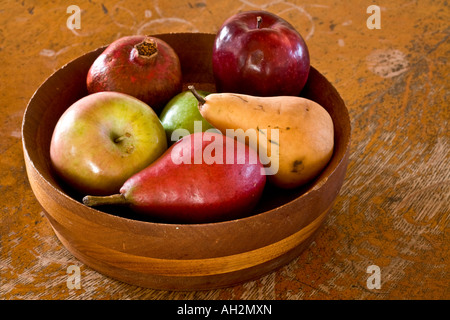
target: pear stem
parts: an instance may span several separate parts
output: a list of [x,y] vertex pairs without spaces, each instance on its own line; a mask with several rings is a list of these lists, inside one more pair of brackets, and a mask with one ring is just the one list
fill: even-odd
[[206,102],[206,100],[198,93],[193,85],[189,85],[188,88],[196,98],[199,102],[199,103],[201,106],[205,104]]
[[257,29],[260,29],[262,21],[262,17],[260,16],[258,16],[257,19]]
[[89,195],[85,196],[82,200],[83,204],[84,204],[91,207],[94,206],[107,205],[118,204],[122,205],[129,204],[129,202],[125,197],[123,194],[113,194],[115,195],[105,196],[93,196]]

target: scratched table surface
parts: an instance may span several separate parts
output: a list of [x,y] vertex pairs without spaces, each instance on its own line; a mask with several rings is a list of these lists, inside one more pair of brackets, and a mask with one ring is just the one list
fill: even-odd
[[[137,1],[74,1],[80,10],[79,28],[67,1],[23,1],[0,1],[0,94],[1,140],[0,198],[2,210],[0,217],[0,299],[450,299],[449,252],[450,175],[449,148],[449,30],[450,11],[446,1],[371,1],[293,0],[289,1],[251,0],[210,1],[206,0]],[[159,291],[130,285],[106,277],[78,261],[62,245],[53,232],[30,188],[25,171],[21,140],[21,122],[27,103],[40,84],[56,70],[76,57],[125,35],[173,32],[216,32],[227,17],[240,11],[262,9],[281,15],[298,29],[308,44],[312,63],[337,89],[348,106],[352,127],[352,143],[348,170],[342,189],[324,226],[308,249],[297,258],[279,269],[258,279],[228,288],[206,291],[180,292]],[[68,285],[68,277],[74,266],[80,269],[80,288]],[[372,4],[378,5],[379,10],[367,7]]]

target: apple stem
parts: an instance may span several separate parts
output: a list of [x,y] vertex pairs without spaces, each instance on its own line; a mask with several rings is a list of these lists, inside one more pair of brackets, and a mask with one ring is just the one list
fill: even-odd
[[262,22],[262,18],[263,17],[259,16],[257,18],[257,29],[260,29]]
[[124,135],[120,136],[115,139],[114,140],[115,143],[119,143],[127,138],[130,138],[131,136],[131,134],[127,132]]
[[113,194],[115,195],[105,196],[93,196],[89,195],[85,196],[82,200],[83,204],[84,204],[91,207],[94,206],[107,205],[118,204],[122,205],[129,204],[129,202],[125,197],[123,194]]
[[206,100],[198,93],[193,85],[189,85],[188,88],[196,98],[199,102],[199,103],[201,106],[205,104],[206,102]]

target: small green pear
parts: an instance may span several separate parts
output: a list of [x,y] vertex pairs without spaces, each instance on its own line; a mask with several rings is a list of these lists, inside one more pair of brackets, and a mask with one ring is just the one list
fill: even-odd
[[[160,115],[160,119],[166,133],[168,144],[171,145],[186,135],[194,133],[194,125],[196,121],[201,121],[201,131],[205,131],[214,128],[210,123],[205,120],[198,110],[198,103],[197,98],[193,95],[191,91],[185,91],[178,94],[171,99],[163,109]],[[207,96],[209,92],[198,90],[198,94],[203,97]],[[174,136],[173,134],[176,129],[181,129],[188,130],[183,134],[183,130],[179,130]]]

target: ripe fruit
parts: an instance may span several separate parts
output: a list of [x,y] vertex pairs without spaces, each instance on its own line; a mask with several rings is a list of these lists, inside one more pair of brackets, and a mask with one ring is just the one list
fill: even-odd
[[235,15],[227,19],[219,30],[215,39],[213,50],[212,66],[218,92],[230,92],[261,96],[299,95],[308,78],[310,62],[308,49],[303,39],[293,26],[283,19],[271,13],[263,11],[247,11]]
[[248,143],[258,149],[261,162],[267,166],[268,179],[272,183],[283,188],[293,188],[304,184],[310,181],[319,174],[327,164],[332,155],[334,147],[334,131],[333,122],[327,111],[321,106],[313,101],[304,98],[291,96],[267,97],[256,97],[247,95],[227,93],[209,95],[199,102],[199,109],[202,116],[224,134],[232,128],[235,133],[239,128],[245,134],[244,138],[250,139]]
[[165,132],[156,114],[148,105],[137,99],[125,94],[114,92],[101,92],[89,95],[77,101],[66,110],[57,122],[51,141],[50,150],[50,157],[52,165],[57,174],[72,187],[80,192],[101,195],[117,192],[127,178],[146,167],[162,154],[167,148]]
[[[166,132],[169,145],[175,142],[183,136],[194,133],[195,126],[195,122],[198,121],[201,123],[201,130],[204,131],[214,128],[201,116],[197,106],[198,105],[197,100],[191,92],[192,91],[185,91],[180,93],[171,99],[162,111],[160,116],[161,122]],[[203,91],[197,91],[203,97],[209,94],[209,92]],[[176,134],[172,137],[172,133],[176,130],[184,135],[180,136]],[[184,134],[179,128],[185,130]]]
[[117,204],[128,205],[136,212],[170,222],[199,223],[228,220],[238,218],[250,214],[260,198],[267,178],[261,173],[264,169],[258,159],[255,151],[247,146],[225,136],[219,133],[199,132],[184,137],[167,150],[161,157],[152,164],[126,181],[118,194],[107,197],[87,196],[83,198],[84,204],[91,206],[110,204]]
[[152,107],[155,111],[159,111],[171,98],[182,90],[182,76],[180,62],[176,52],[165,42],[159,38],[137,35],[120,38],[109,45],[100,56],[96,59],[88,72],[87,79],[87,88],[89,93],[104,91],[115,91],[125,93],[133,96],[143,101]]

